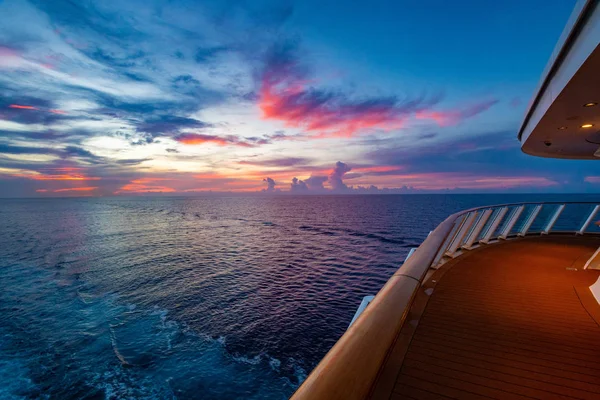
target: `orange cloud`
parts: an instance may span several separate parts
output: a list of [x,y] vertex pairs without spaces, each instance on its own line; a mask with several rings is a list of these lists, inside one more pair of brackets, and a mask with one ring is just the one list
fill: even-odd
[[98,187],[77,187],[73,188],[65,188],[53,190],[53,192],[57,193],[58,192],[77,192],[84,191],[82,192],[92,191],[98,189]]
[[0,174],[4,174],[10,177],[27,179],[41,181],[78,181],[101,180],[101,177],[91,177],[79,172],[82,169],[78,168],[63,167],[65,168],[49,168],[39,171],[19,169],[1,169]]
[[[7,107],[15,109],[34,110],[40,110],[38,107],[26,105],[11,104]],[[57,109],[49,109],[47,110],[42,110],[40,111],[46,111],[51,113],[64,115],[67,114],[65,111]]]
[[170,179],[162,178],[141,178],[139,179],[135,179],[131,181],[127,184],[121,187],[115,194],[128,193],[165,193],[176,192],[176,189],[167,186],[155,184],[158,182],[164,181]]
[[229,135],[224,137],[213,135],[200,134],[186,133],[187,134],[182,134],[176,137],[175,140],[181,143],[191,145],[214,144],[219,146],[223,146],[232,145],[244,147],[253,147],[252,144],[239,139],[238,137]]
[[45,181],[50,180],[78,181],[97,180],[102,179],[98,177],[90,177],[83,175],[78,174],[72,175],[65,174],[53,175],[42,175],[44,174],[36,175],[31,175],[27,174],[19,176],[35,180]]
[[355,167],[354,170],[357,171],[365,173],[373,172],[374,173],[383,173],[388,172],[401,171],[403,168],[399,166],[372,166],[368,167]]
[[23,105],[12,104],[8,106],[10,107],[8,108],[21,109],[34,110],[38,110],[38,108],[33,106]]

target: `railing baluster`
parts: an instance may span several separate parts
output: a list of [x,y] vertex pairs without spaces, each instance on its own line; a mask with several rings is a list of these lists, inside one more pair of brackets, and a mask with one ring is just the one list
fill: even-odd
[[560,204],[562,205],[558,206],[555,212],[550,219],[547,224],[545,228],[543,229],[542,234],[548,234],[551,230],[557,220],[564,209],[565,208],[565,204]]
[[504,207],[498,210],[500,211],[496,214],[484,236],[480,241],[482,243],[488,243],[494,233],[506,214],[508,210],[508,207]]
[[514,209],[507,224],[506,224],[498,238],[501,239],[506,239],[510,233],[511,230],[517,221],[524,209],[523,205]]
[[493,211],[492,209],[486,209],[480,216],[475,226],[462,247],[467,249],[471,248],[491,215]]
[[[460,249],[471,250],[477,242],[486,244],[495,239],[507,239],[518,222],[523,221],[522,226],[515,232],[518,237],[525,237],[541,214],[542,209],[551,205],[557,205],[549,219],[542,228],[541,234],[548,234],[551,230],[568,203],[519,203],[500,206],[477,208],[457,215],[452,228],[448,233],[430,265],[431,268],[436,269],[443,264],[445,257],[455,258]],[[600,212],[600,204],[588,203],[581,204],[590,204],[594,206],[583,224],[578,231],[571,231],[583,235],[593,220]],[[494,237],[497,230],[504,223],[498,235]]]
[[477,212],[470,212],[463,220],[463,222],[456,235],[450,244],[446,253],[447,256],[453,257],[455,253],[462,243],[465,236],[470,229],[477,215]]
[[[464,215],[458,218],[454,223],[453,227],[447,236],[435,257],[432,263],[432,268],[436,269],[442,260],[445,255],[448,248],[452,242],[456,234],[464,221],[465,217]],[[459,221],[460,218],[460,223]]]
[[467,221],[470,223],[469,225],[465,231],[463,236],[459,244],[459,248],[462,248],[465,244],[469,237],[473,229],[478,222],[482,212],[480,210],[476,210],[478,211],[473,212],[471,221]]
[[525,223],[518,234],[518,236],[525,236],[536,218],[540,212],[542,208],[542,205],[536,205],[532,210],[527,218]]
[[583,234],[586,230],[600,209],[600,205],[596,205],[593,209],[584,223],[581,227],[577,234]]

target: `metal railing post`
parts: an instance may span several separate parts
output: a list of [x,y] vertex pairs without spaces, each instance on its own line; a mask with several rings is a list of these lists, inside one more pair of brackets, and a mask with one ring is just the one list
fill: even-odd
[[565,208],[565,204],[561,204],[557,209],[548,222],[545,228],[543,229],[542,234],[548,234],[551,230],[557,220],[564,209]]
[[484,243],[488,243],[494,233],[506,214],[508,210],[508,207],[502,207],[496,214],[486,232],[484,236],[480,241],[480,242]]
[[502,231],[498,238],[501,239],[506,239],[510,233],[511,229],[513,228],[524,209],[524,205],[521,205],[513,210],[513,211],[508,222]]
[[600,209],[600,205],[596,205],[591,212],[586,220],[577,233],[578,234],[583,234],[586,230]]
[[465,236],[469,231],[478,213],[475,211],[469,213],[463,220],[462,224],[457,233],[450,244],[445,254],[451,257],[453,257],[455,253],[462,243]]
[[530,212],[530,213],[525,222],[518,235],[522,237],[526,235],[531,226],[540,212],[542,208],[542,205],[536,205]]
[[477,239],[483,228],[491,215],[493,211],[492,209],[487,209],[481,214],[475,226],[467,238],[462,248],[470,249],[473,245],[473,244]]

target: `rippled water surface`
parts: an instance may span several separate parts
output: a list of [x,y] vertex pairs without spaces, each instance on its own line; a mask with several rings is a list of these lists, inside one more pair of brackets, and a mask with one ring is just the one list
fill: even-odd
[[417,246],[438,223],[457,210],[478,205],[530,200],[589,200],[590,196],[392,195],[386,196],[143,198],[0,200],[0,398],[113,399],[286,399],[343,333],[363,296],[376,293],[401,263],[411,247]]

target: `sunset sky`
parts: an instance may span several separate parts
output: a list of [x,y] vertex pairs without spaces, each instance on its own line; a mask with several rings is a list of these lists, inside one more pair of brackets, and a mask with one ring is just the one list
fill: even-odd
[[154,193],[255,192],[335,193],[386,192],[600,192],[600,169],[594,162],[542,159],[522,154],[515,135],[546,63],[574,5],[575,0],[429,1],[225,1],[46,1],[0,0],[0,197],[91,195],[96,196]]

